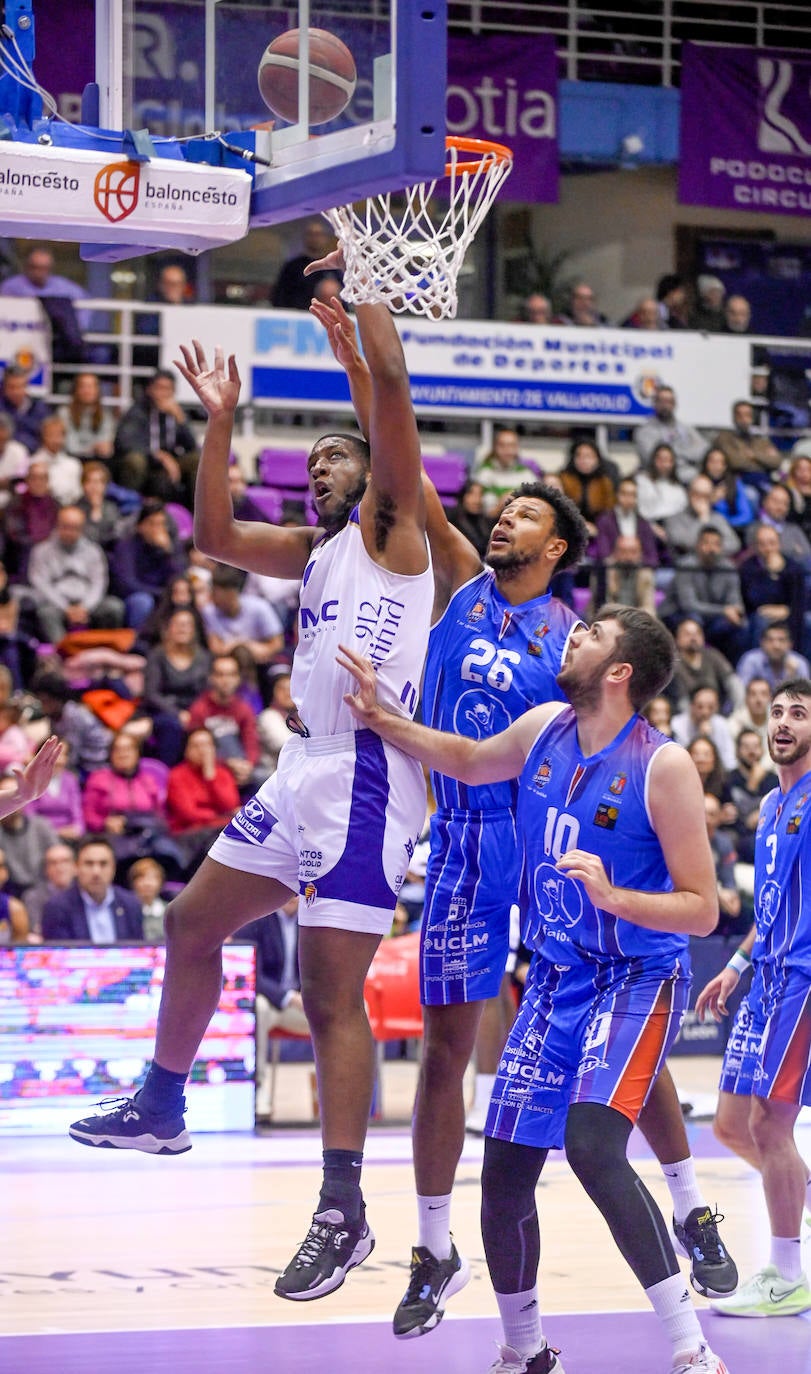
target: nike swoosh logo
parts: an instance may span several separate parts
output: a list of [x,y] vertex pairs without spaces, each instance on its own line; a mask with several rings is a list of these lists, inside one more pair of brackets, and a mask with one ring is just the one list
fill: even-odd
[[444,1210],[446,1206],[445,1204],[434,1205],[428,1204],[428,1210]]

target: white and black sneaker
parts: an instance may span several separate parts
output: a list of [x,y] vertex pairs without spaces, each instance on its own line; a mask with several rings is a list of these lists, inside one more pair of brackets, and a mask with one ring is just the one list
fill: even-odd
[[470,1271],[467,1260],[458,1253],[456,1246],[452,1244],[450,1257],[439,1261],[427,1247],[413,1247],[410,1278],[407,1290],[394,1315],[393,1330],[395,1337],[403,1339],[419,1336],[435,1328],[442,1318],[446,1301],[468,1283]]
[[98,1105],[103,1109],[99,1113],[75,1122],[69,1128],[69,1135],[80,1144],[99,1148],[136,1150],[156,1155],[173,1155],[185,1152],[193,1147],[184,1122],[185,1099],[181,1099],[182,1105],[179,1115],[157,1116],[144,1110],[135,1098],[104,1098]]
[[367,1259],[375,1244],[374,1236],[365,1219],[364,1210],[358,1223],[348,1223],[340,1210],[330,1208],[314,1215],[308,1233],[297,1252],[275,1284],[275,1294],[286,1299],[304,1301],[320,1298],[340,1287],[349,1271]]

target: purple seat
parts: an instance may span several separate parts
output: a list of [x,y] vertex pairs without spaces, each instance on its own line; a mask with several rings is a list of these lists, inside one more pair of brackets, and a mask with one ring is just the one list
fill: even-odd
[[247,488],[246,496],[251,505],[260,513],[263,519],[272,524],[280,524],[282,516],[283,500],[283,493],[275,487],[260,486]]
[[440,496],[457,496],[468,477],[468,466],[463,455],[458,453],[448,453],[439,455],[424,455],[423,464],[427,474],[436,488]]
[[278,450],[269,448],[262,450],[259,456],[257,466],[258,475],[262,483],[268,486],[292,488],[299,492],[306,490],[308,486],[307,464],[308,454],[305,450]]
[[180,540],[186,540],[192,536],[193,528],[193,517],[190,511],[183,506],[173,502],[167,502],[165,508],[167,513],[175,523]]

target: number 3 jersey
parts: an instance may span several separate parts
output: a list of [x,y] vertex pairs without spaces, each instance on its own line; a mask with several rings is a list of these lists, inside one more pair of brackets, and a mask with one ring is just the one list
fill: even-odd
[[608,961],[655,957],[670,969],[676,961],[687,967],[687,936],[645,929],[594,906],[581,883],[557,868],[558,858],[575,847],[600,856],[612,884],[653,893],[671,891],[673,887],[659,840],[653,828],[647,805],[650,767],[663,747],[678,747],[636,714],[605,749],[586,759],[579,748],[575,711],[565,705],[537,735],[521,775],[517,818],[523,861],[519,898],[524,943],[559,966],[575,966],[583,960]]
[[[423,690],[423,720],[434,728],[480,740],[502,732],[532,706],[564,698],[556,682],[572,631],[580,621],[573,611],[549,593],[514,607],[499,594],[493,571],[488,568],[454,593],[442,618],[431,629]],[[439,810],[493,810],[514,808],[517,792],[516,780],[473,787],[434,772],[431,780]]]
[[755,914],[757,935],[752,957],[756,962],[769,966],[771,976],[779,964],[800,970],[807,976],[811,975],[811,773],[807,773],[785,794],[774,788],[763,801],[756,833],[755,856]]

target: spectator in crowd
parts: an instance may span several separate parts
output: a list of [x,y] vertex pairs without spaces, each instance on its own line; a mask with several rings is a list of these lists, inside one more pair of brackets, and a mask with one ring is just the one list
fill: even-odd
[[104,835],[115,855],[119,873],[123,874],[134,859],[149,853],[175,868],[180,868],[180,857],[176,847],[167,839],[166,802],[167,781],[160,779],[155,769],[142,760],[139,742],[130,734],[119,732],[112,739],[107,766],[90,773],[85,783],[83,801],[87,831]]
[[666,327],[660,313],[658,301],[652,296],[640,298],[631,314],[622,323],[622,328],[633,328],[645,330],[660,330]]
[[69,746],[64,742],[55,764],[53,776],[44,793],[38,798],[29,803],[29,811],[42,817],[48,821],[60,841],[76,841],[85,834],[85,828],[81,789],[78,777],[68,766],[69,758]]
[[325,221],[318,217],[305,220],[302,233],[302,252],[287,260],[283,265],[270,295],[271,304],[276,308],[294,310],[308,310],[313,297],[316,284],[326,275],[335,276],[334,272],[320,271],[305,277],[304,270],[311,263],[327,256],[335,246],[335,241]]
[[42,915],[45,905],[50,898],[68,889],[76,877],[76,864],[74,852],[70,845],[63,842],[56,842],[46,849],[43,862],[44,878],[23,892],[23,901],[28,913],[30,929],[33,934],[41,937]]
[[666,696],[661,695],[653,698],[644,709],[642,713],[651,725],[669,738],[672,738],[672,705]]
[[715,744],[709,736],[697,735],[686,748],[695,765],[705,794],[710,793],[720,801],[725,784],[726,774]]
[[276,771],[279,753],[290,733],[287,724],[288,716],[296,709],[290,691],[291,668],[289,664],[283,662],[273,666],[269,671],[270,687],[270,700],[268,706],[258,715],[257,724],[261,748],[261,768],[263,775],[269,776]]
[[8,675],[14,690],[21,690],[29,683],[36,667],[38,642],[32,633],[35,626],[32,600],[24,592],[23,588],[16,588],[13,596],[9,588],[7,572],[0,562],[0,672]]
[[737,569],[723,555],[721,533],[712,525],[700,525],[694,553],[680,558],[660,611],[661,618],[671,625],[686,615],[701,622],[706,640],[732,661],[736,660],[747,637],[745,614]]
[[[764,490],[758,515],[759,522],[773,527],[778,534],[780,550],[785,557],[807,565],[811,562],[811,545],[799,525],[791,521],[791,494],[785,483],[777,482]],[[755,530],[754,525],[750,531],[750,543],[754,542]]]
[[675,625],[674,634],[678,653],[674,674],[668,689],[669,698],[675,702],[678,710],[685,710],[694,689],[701,686],[713,688],[725,712],[742,701],[741,685],[730,662],[714,647],[706,644],[703,627],[700,621],[690,616],[685,616]]
[[[22,272],[8,277],[0,285],[0,295],[8,297],[35,298],[60,298],[76,303],[88,299],[88,294],[84,287],[71,279],[55,273],[53,254],[45,245],[34,245],[28,249],[24,259]],[[78,308],[77,320],[82,332],[90,327],[90,312]]]
[[757,729],[743,728],[735,741],[736,766],[728,772],[722,797],[724,823],[734,835],[739,860],[744,863],[754,864],[754,839],[762,800],[779,782],[766,752],[764,756],[762,739]]
[[712,509],[721,514],[735,531],[744,530],[754,520],[755,514],[743,481],[739,474],[733,471],[723,450],[713,444],[707,451],[702,462],[700,472],[713,483]]
[[708,447],[708,442],[696,429],[676,418],[676,393],[672,387],[660,384],[653,394],[653,415],[634,430],[633,439],[643,465],[648,465],[655,450],[664,444],[671,448],[676,458],[676,475],[681,483],[686,484],[696,475]]
[[57,841],[57,836],[48,822],[43,818],[25,809],[11,814],[0,819],[0,838],[4,851],[9,873],[8,882],[10,891],[17,895],[38,883],[43,875],[45,854],[49,847]]
[[539,325],[548,325],[552,323],[552,307],[549,298],[540,292],[532,292],[524,298],[521,307],[520,318],[523,322]]
[[594,556],[597,561],[616,555],[616,541],[621,536],[636,538],[639,542],[641,556],[637,561],[647,568],[657,568],[659,560],[655,534],[650,524],[640,515],[638,505],[638,489],[635,476],[621,477],[616,489],[616,502],[612,509],[599,514],[596,522],[597,536]]
[[58,413],[65,426],[64,447],[67,453],[80,460],[94,459],[108,461],[112,457],[115,425],[111,411],[102,405],[100,380],[93,372],[80,372],[74,378],[69,402],[60,408]]
[[85,513],[85,535],[109,555],[115,545],[121,528],[121,512],[119,506],[107,494],[110,483],[109,472],[104,463],[94,460],[84,463],[81,476],[82,495],[77,503],[78,508]]
[[570,291],[567,307],[554,317],[553,324],[591,328],[608,325],[609,321],[599,310],[594,289],[587,283],[582,281],[573,285]]
[[245,648],[256,666],[266,664],[279,653],[283,646],[283,628],[281,620],[268,603],[261,598],[243,592],[244,575],[230,566],[218,565],[212,574],[211,601],[201,611],[210,650],[217,655],[231,654],[239,647]]
[[239,663],[233,654],[217,655],[212,661],[208,688],[191,706],[189,714],[189,727],[192,731],[204,726],[211,734],[215,743],[217,758],[225,763],[240,788],[246,788],[258,763],[260,751],[255,714],[251,708],[239,695],[241,676]]
[[753,677],[765,678],[772,694],[782,682],[799,677],[810,677],[811,668],[807,659],[794,650],[788,622],[779,622],[764,627],[761,634],[759,647],[748,650],[737,663],[736,672],[745,687]]
[[729,833],[721,829],[722,804],[712,792],[705,792],[704,801],[708,836],[715,866],[719,907],[719,921],[716,931],[722,934],[727,934],[741,913],[741,898],[735,880],[735,863],[738,857],[734,840]]
[[269,1127],[272,1119],[272,1074],[269,1058],[269,1033],[276,1029],[303,1036],[310,1034],[301,996],[301,983],[298,964],[298,895],[294,895],[278,910],[243,927],[234,938],[240,941],[250,941],[256,945],[256,1082],[255,1119],[257,1128]]
[[236,457],[232,455],[232,460],[228,469],[229,488],[235,519],[253,521],[261,521],[263,517],[257,506],[254,505],[250,498],[247,482]]
[[714,442],[725,454],[732,470],[745,474],[747,480],[763,486],[767,485],[771,474],[780,466],[781,460],[780,452],[767,436],[757,433],[754,428],[754,408],[749,400],[740,400],[734,403],[732,410],[732,428],[719,431]]
[[13,423],[8,414],[0,411],[0,510],[4,509],[8,504],[16,484],[25,478],[30,462],[30,453],[24,444],[13,438]]
[[201,642],[205,641],[205,630],[200,612],[197,606],[195,591],[188,572],[177,573],[165,584],[151,613],[139,629],[136,644],[137,650],[147,656],[152,647],[160,643],[168,620],[176,609],[188,609],[194,617],[198,635]]
[[739,294],[733,294],[727,298],[724,308],[724,333],[746,334],[750,331],[751,319],[751,307],[749,301],[743,296]]
[[742,730],[752,730],[759,735],[761,743],[761,759],[767,769],[772,768],[767,743],[767,728],[771,695],[771,685],[765,677],[753,676],[746,683],[744,691],[744,701],[730,713],[729,724],[733,739],[737,739]]
[[111,733],[87,707],[72,699],[69,685],[59,673],[43,671],[36,675],[31,688],[38,697],[45,715],[50,721],[51,732],[68,744],[70,761],[83,777],[94,769],[103,767],[107,761]]
[[750,643],[757,645],[764,626],[776,622],[788,622],[794,643],[802,643],[805,603],[805,574],[802,564],[784,556],[781,550],[779,533],[773,525],[762,523],[756,526],[754,534],[754,549],[739,564],[739,573],[744,604],[750,623]]
[[457,528],[469,540],[483,559],[488,545],[494,522],[493,517],[485,512],[485,488],[478,479],[470,477],[464,484],[458,496],[456,504],[448,513],[449,522]]
[[724,770],[731,769],[735,762],[735,750],[727,719],[719,713],[719,697],[712,687],[698,686],[691,691],[688,710],[672,716],[672,730],[675,741],[685,747],[698,735],[710,738],[715,744]]
[[726,289],[723,282],[716,276],[704,273],[697,277],[697,303],[689,318],[690,328],[703,332],[716,333],[724,331],[725,323],[724,303],[726,295]]
[[689,317],[687,292],[682,277],[673,273],[667,273],[660,278],[656,287],[656,296],[663,325],[669,329],[681,329],[687,327]]
[[197,726],[192,728],[187,739],[183,760],[170,770],[167,792],[167,810],[170,832],[183,851],[187,873],[193,871],[204,855],[218,832],[231,818],[240,805],[239,792],[232,771],[218,759],[214,737],[209,729]]
[[67,890],[52,897],[45,905],[42,917],[42,934],[45,941],[89,941],[95,944],[109,944],[141,941],[143,937],[143,924],[140,904],[133,894],[114,884],[115,858],[108,840],[95,836],[88,836],[78,846],[76,879]]
[[[168,305],[188,305],[194,296],[186,269],[179,263],[166,262],[160,268],[154,290],[149,293],[145,300]],[[160,333],[160,313],[138,313],[134,317],[134,333],[139,336],[154,336],[155,343],[136,345],[133,349],[133,364],[142,367],[156,367],[159,361],[160,347],[157,341]]]
[[791,506],[788,517],[789,521],[798,525],[807,539],[811,542],[811,455],[796,451],[796,445],[784,486],[788,490],[791,500]]
[[33,547],[49,537],[55,528],[60,508],[59,503],[50,491],[48,465],[44,462],[35,462],[29,466],[24,486],[13,495],[5,511],[6,557],[6,569],[18,581],[25,582],[30,554]]
[[145,857],[137,860],[130,867],[127,876],[128,885],[138,900],[141,907],[143,938],[146,942],[154,944],[163,943],[165,939],[165,915],[167,903],[161,895],[166,878],[164,868],[152,857]]
[[635,534],[618,534],[610,554],[598,561],[591,575],[592,597],[591,607],[593,615],[607,601],[613,603],[631,606],[646,610],[653,615],[655,611],[654,571],[646,563],[640,538]]
[[175,393],[176,387],[174,373],[158,368],[146,388],[143,398],[133,404],[120,421],[115,434],[112,469],[116,482],[145,496],[178,501],[191,505],[199,458],[197,442]]
[[15,767],[26,765],[32,753],[31,742],[19,723],[20,719],[20,708],[15,699],[11,698],[0,703],[0,775],[6,774]]
[[117,598],[108,595],[108,572],[107,561],[100,547],[84,534],[85,514],[78,506],[68,505],[59,511],[54,532],[31,550],[28,567],[28,583],[37,597],[37,613],[43,640],[58,644],[67,631],[80,628],[112,628],[123,624],[124,607]]
[[151,499],[145,501],[139,513],[134,532],[120,539],[110,558],[111,577],[114,591],[125,600],[127,624],[138,629],[153,610],[163,588],[183,571],[183,556],[176,550],[171,534],[164,505],[161,501]]
[[165,624],[160,644],[152,648],[148,656],[145,671],[143,709],[151,717],[156,755],[171,767],[178,763],[183,756],[185,745],[185,733],[190,724],[190,709],[194,701],[206,690],[211,664],[211,655],[200,641],[197,621],[191,607],[180,606],[172,612]]
[[51,413],[47,404],[40,398],[31,396],[28,391],[29,373],[24,367],[11,363],[5,367],[0,385],[0,410],[8,416],[14,427],[14,437],[31,453],[39,446],[42,423]]
[[23,901],[6,890],[9,874],[4,851],[0,847],[0,945],[29,943],[30,927],[29,917]]
[[78,459],[72,457],[64,450],[65,426],[63,420],[57,415],[50,415],[43,420],[40,429],[40,443],[31,456],[31,462],[45,462],[48,467],[50,491],[62,505],[75,502],[81,497],[81,465]]
[[528,466],[521,460],[519,450],[519,436],[513,428],[503,427],[495,430],[492,448],[475,469],[473,475],[484,489],[484,510],[495,519],[508,495],[524,483],[538,481],[538,471]]
[[640,515],[649,522],[657,539],[662,547],[666,548],[667,539],[665,525],[667,519],[684,511],[688,502],[687,492],[676,476],[676,459],[674,451],[670,444],[662,443],[655,447],[646,467],[637,473],[637,502]]
[[574,502],[587,524],[590,537],[595,539],[597,532],[596,522],[601,514],[613,509],[616,499],[615,483],[611,471],[595,441],[583,438],[577,438],[572,441],[567,462],[560,475],[564,493]]
[[726,557],[734,557],[740,552],[740,540],[723,515],[713,509],[713,485],[706,476],[700,475],[692,479],[689,485],[687,505],[683,511],[667,519],[664,523],[667,542],[675,557],[686,555],[696,550],[700,531],[709,526],[718,532],[723,553]]

